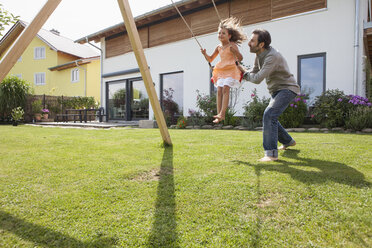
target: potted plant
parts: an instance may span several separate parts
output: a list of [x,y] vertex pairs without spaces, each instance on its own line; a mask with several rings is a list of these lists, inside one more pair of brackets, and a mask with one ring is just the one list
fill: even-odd
[[43,117],[43,119],[48,119],[49,110],[47,109],[42,109]]
[[40,100],[36,100],[34,101],[33,101],[31,105],[32,105],[32,110],[34,114],[35,119],[36,121],[40,121],[41,119],[42,103],[42,101]]
[[19,121],[22,119],[23,119],[24,111],[21,107],[19,107],[12,109],[12,110],[11,114],[13,122],[13,126],[17,126]]

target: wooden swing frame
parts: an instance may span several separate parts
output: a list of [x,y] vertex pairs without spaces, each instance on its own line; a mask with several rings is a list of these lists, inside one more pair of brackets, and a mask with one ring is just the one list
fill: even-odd
[[[163,141],[167,145],[172,145],[171,140],[165,120],[154,86],[147,62],[140,39],[138,31],[134,21],[128,0],[117,0],[131,44],[134,53],[147,91],[151,105],[153,109],[160,131]],[[13,67],[19,58],[45,23],[50,16],[55,10],[62,0],[48,0],[43,7],[13,45],[0,62],[0,83]]]

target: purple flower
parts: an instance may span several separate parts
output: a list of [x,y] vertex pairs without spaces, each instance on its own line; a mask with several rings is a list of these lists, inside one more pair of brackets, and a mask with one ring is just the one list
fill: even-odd
[[339,97],[338,102],[342,102],[343,100],[344,99],[340,98]]
[[369,101],[367,104],[367,106],[371,106],[372,105]]
[[297,108],[297,105],[294,105],[295,108]]
[[307,102],[306,99],[303,99],[303,102],[306,103]]
[[293,102],[291,105],[290,103],[290,107],[293,107],[294,106]]

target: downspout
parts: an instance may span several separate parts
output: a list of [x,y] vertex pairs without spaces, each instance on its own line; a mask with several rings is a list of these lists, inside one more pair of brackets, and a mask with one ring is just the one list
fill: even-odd
[[82,67],[78,65],[78,61],[82,61],[80,60],[76,60],[75,63],[78,68],[83,70],[84,72],[84,95],[86,98],[87,94],[87,73],[86,69],[85,69]]
[[100,85],[101,83],[100,88],[101,88],[100,93],[100,104],[102,108],[103,106],[103,79],[102,75],[103,69],[103,53],[102,49],[95,45],[89,42],[87,35],[85,38],[87,43],[92,46],[99,50],[100,52],[100,68],[101,66],[100,71],[101,69],[100,76]]
[[356,0],[355,5],[355,36],[354,41],[355,39],[354,48],[354,75],[353,90],[353,94],[356,95],[358,94],[358,86],[357,88],[358,82],[358,76],[359,68],[358,64],[359,60],[359,15],[360,9],[359,11],[360,5],[360,1],[358,0]]

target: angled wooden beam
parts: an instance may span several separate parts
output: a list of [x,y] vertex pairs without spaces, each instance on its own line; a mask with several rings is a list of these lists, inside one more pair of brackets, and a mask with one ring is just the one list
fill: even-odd
[[15,64],[19,58],[48,19],[49,17],[54,11],[62,0],[48,0],[44,6],[35,17],[31,23],[29,24],[3,58],[0,63],[0,82],[3,80]]
[[164,142],[169,145],[172,145],[171,139],[168,130],[162,110],[154,87],[153,82],[148,66],[147,62],[140,39],[137,28],[135,24],[128,0],[118,0],[118,2],[123,18],[133,51],[135,55],[146,88],[152,108],[153,108],[155,116],[157,122]]

